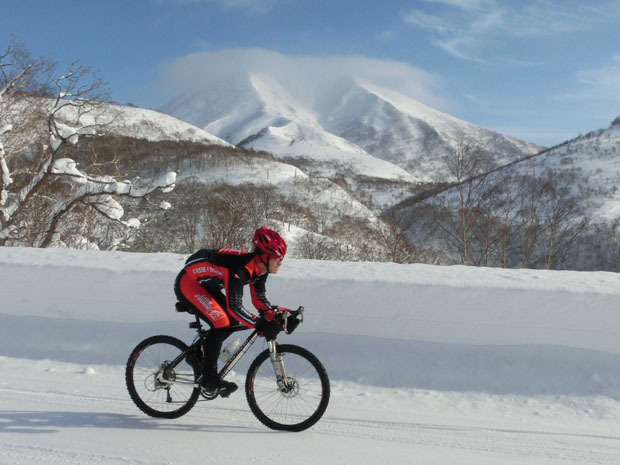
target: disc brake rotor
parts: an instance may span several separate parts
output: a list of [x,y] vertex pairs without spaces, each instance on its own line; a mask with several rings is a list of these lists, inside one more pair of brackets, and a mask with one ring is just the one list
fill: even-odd
[[288,377],[287,382],[288,387],[280,391],[283,397],[288,398],[292,398],[296,397],[299,393],[300,389],[299,383],[293,378],[292,377]]

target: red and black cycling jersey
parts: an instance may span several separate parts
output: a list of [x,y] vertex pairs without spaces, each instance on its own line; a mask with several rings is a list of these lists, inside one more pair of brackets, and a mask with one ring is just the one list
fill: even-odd
[[226,311],[234,318],[248,327],[254,327],[256,317],[243,306],[243,288],[245,284],[250,284],[252,302],[258,311],[271,309],[272,307],[265,294],[265,284],[268,274],[260,275],[260,269],[254,259],[255,254],[231,249],[214,250],[210,249],[201,249],[188,258],[183,269],[177,278],[177,283],[185,273],[195,279],[212,295],[221,294],[221,290],[225,290],[226,306]]

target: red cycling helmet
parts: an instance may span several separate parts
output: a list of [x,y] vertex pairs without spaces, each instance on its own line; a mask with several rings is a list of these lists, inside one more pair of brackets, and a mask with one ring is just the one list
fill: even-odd
[[270,258],[283,258],[287,251],[287,246],[285,241],[277,232],[263,226],[255,231],[254,237],[252,242],[257,249],[265,254]]

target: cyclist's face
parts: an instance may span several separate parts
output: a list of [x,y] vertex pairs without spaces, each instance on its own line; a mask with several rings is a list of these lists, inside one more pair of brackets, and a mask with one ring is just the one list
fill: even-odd
[[278,272],[279,268],[282,264],[283,258],[271,258],[268,263],[268,267],[269,273],[274,274]]

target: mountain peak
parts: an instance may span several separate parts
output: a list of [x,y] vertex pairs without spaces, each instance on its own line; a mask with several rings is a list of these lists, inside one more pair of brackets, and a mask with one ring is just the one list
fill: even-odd
[[[236,145],[269,151],[282,158],[302,158],[311,160],[312,169],[329,176],[344,169],[353,175],[376,176],[417,181],[445,181],[447,176],[441,169],[441,157],[453,150],[457,144],[464,141],[494,155],[498,164],[512,161],[539,151],[540,147],[520,141],[458,119],[434,109],[408,96],[365,80],[351,77],[339,79],[314,89],[302,89],[299,83],[289,82],[268,73],[246,73],[180,97],[164,107],[164,111],[198,126]],[[374,158],[375,162],[368,164],[368,158]]]
[[430,181],[445,181],[446,175],[440,161],[443,155],[452,151],[459,144],[464,142],[477,147],[493,156],[497,164],[509,163],[526,155],[537,153],[542,148],[464,121],[444,113],[392,89],[379,86],[367,81],[358,79],[324,117],[321,121],[326,129],[357,144],[373,155],[395,164],[420,178]]

